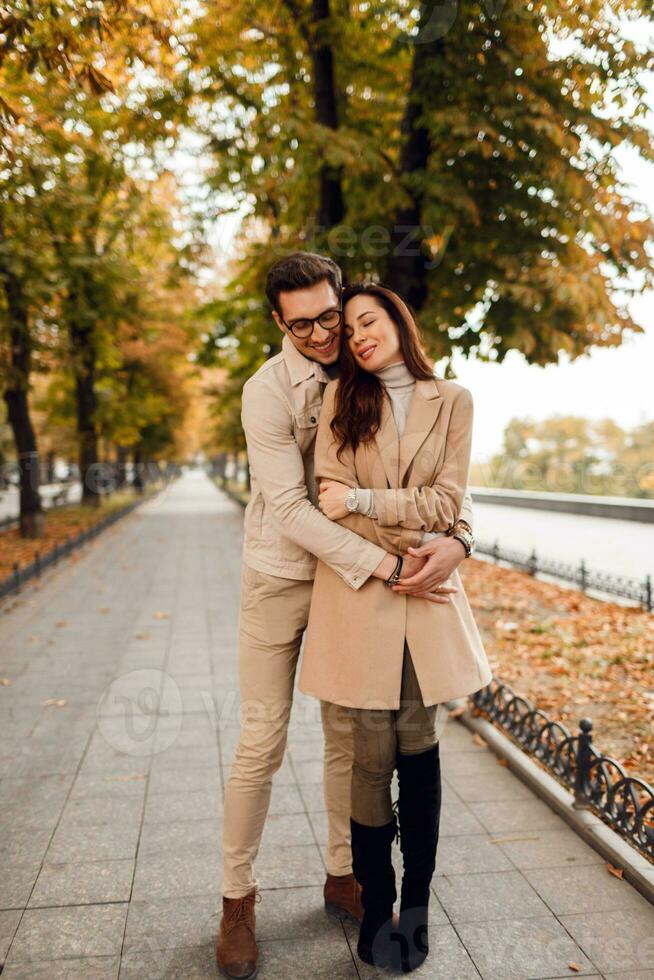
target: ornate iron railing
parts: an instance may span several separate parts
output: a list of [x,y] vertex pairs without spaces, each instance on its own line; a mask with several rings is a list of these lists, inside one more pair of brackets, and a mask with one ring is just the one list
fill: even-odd
[[649,575],[641,582],[635,579],[594,570],[588,568],[583,560],[577,565],[538,556],[535,550],[527,552],[501,548],[497,542],[491,544],[483,541],[476,544],[475,551],[491,557],[497,562],[502,561],[535,575],[539,573],[551,576],[574,584],[583,592],[592,591],[616,596],[638,604],[648,612],[652,612],[654,608],[653,582]]
[[565,725],[551,719],[526,698],[513,691],[509,685],[494,678],[492,683],[469,698],[476,709],[509,736],[528,754],[534,757],[567,788],[574,793],[576,806],[589,808],[615,831],[654,863],[654,788],[637,776],[629,775],[620,763],[596,750],[592,743],[592,720],[581,719],[578,733],[573,735]]

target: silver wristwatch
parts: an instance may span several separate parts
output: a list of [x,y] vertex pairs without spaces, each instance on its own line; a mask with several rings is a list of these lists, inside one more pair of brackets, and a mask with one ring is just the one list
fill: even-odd
[[351,488],[346,496],[345,500],[347,509],[350,513],[354,513],[358,511],[358,497],[357,488]]

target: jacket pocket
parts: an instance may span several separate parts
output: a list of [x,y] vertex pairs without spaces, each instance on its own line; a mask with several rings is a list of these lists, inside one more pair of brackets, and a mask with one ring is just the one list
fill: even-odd
[[321,403],[316,403],[308,408],[294,414],[294,426],[299,429],[303,430],[312,429],[316,429],[319,421],[321,408]]

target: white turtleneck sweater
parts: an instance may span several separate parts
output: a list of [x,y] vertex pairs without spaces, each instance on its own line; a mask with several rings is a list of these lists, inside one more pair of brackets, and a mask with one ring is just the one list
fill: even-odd
[[[416,381],[415,377],[411,374],[404,361],[398,361],[383,368],[375,373],[383,385],[389,397],[392,411],[399,437],[401,437],[404,431],[412,399],[415,391]],[[373,490],[360,488],[357,493],[358,501],[357,511],[373,518],[377,516],[375,511]],[[444,532],[429,532],[425,531],[422,538],[423,543],[436,537],[442,536]]]

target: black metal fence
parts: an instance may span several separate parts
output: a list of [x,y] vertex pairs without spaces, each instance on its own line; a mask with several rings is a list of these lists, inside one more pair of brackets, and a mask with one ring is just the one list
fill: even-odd
[[44,570],[52,566],[78,548],[95,537],[102,531],[122,517],[129,513],[147,498],[139,498],[105,516],[96,523],[73,536],[68,537],[63,543],[55,545],[44,557],[37,552],[33,561],[21,567],[16,561],[12,574],[0,582],[0,600],[10,594],[20,592],[20,587],[33,578],[38,578]]
[[654,863],[654,788],[637,776],[629,775],[617,761],[598,752],[592,744],[592,722],[588,719],[581,720],[578,733],[574,735],[561,723],[550,719],[546,713],[538,709],[526,698],[516,693],[506,684],[494,678],[490,685],[470,697],[473,706],[513,739],[523,751],[535,758],[567,788],[574,793],[576,806],[589,808],[615,831]]
[[502,561],[527,572],[532,575],[543,574],[574,584],[583,592],[592,591],[609,595],[614,595],[638,604],[649,613],[653,611],[654,603],[652,577],[648,574],[642,582],[635,579],[589,569],[583,560],[577,565],[541,557],[533,549],[530,553],[501,548],[498,543],[477,542],[475,551],[491,557],[497,562]]

